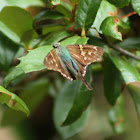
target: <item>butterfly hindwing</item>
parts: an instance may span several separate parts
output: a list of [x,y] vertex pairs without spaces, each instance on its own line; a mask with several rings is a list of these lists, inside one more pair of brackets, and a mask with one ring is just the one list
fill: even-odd
[[103,53],[103,49],[99,47],[91,45],[70,45],[66,46],[66,47],[73,58],[80,63],[82,64],[80,65],[86,66],[92,63],[93,62],[97,61],[102,55]]
[[54,49],[50,51],[47,55],[44,60],[44,65],[45,65],[47,69],[57,71],[61,73],[62,75],[68,79],[73,80],[73,78],[69,73],[67,69],[61,59],[57,53],[57,51],[58,50]]
[[86,67],[84,66],[79,62],[75,59],[75,61],[77,64],[80,70],[81,75],[84,76],[85,76],[86,71]]

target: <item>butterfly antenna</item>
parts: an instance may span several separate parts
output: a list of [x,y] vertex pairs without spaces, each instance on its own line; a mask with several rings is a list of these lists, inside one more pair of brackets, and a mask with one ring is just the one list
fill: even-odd
[[90,90],[94,89],[91,87],[91,86],[81,74],[79,76],[80,79],[86,87]]

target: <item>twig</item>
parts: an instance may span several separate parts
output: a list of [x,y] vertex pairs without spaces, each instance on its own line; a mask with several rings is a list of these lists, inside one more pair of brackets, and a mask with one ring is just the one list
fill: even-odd
[[137,59],[135,60],[140,60],[140,57],[136,56],[135,54],[131,53],[130,52],[123,49],[112,44],[108,43],[109,47],[114,49],[115,50],[116,50],[122,53],[123,54],[124,54],[131,57],[132,58]]
[[135,54],[132,53],[128,51],[114,45],[108,42],[104,35],[103,34],[99,34],[100,36],[107,45],[111,48],[112,48],[117,51],[128,56],[137,60],[140,60],[140,57],[135,55]]

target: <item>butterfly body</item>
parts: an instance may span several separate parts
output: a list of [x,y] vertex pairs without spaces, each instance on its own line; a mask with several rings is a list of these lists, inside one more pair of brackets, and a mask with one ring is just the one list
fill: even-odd
[[86,67],[93,62],[100,58],[103,53],[103,49],[96,46],[88,45],[69,45],[65,47],[63,47],[58,43],[53,45],[54,49],[50,51],[47,55],[44,60],[44,65],[48,68],[46,69],[57,71],[61,73],[62,75],[68,79],[72,80],[76,80],[76,79],[78,76],[90,91],[92,88],[85,79],[84,76],[86,72]]
[[[74,59],[70,54],[68,50],[64,47],[58,46],[57,48],[57,52],[59,55],[62,61],[65,66],[66,69],[70,68],[72,73],[74,73],[72,74],[76,76],[78,74],[79,68],[77,65],[77,64]],[[70,66],[67,66],[68,65]]]

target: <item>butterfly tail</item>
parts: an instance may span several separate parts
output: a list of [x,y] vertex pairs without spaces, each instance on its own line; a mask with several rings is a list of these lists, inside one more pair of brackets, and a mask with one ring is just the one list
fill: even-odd
[[[77,74],[78,75],[80,79],[86,87],[90,90],[92,90],[92,87],[90,85],[82,75],[80,71],[78,71]],[[73,78],[74,77],[73,81],[74,80],[76,79],[76,75],[71,71],[71,68],[67,61],[64,60],[64,62],[66,65],[70,74],[70,76],[71,74]]]
[[79,75],[80,80],[81,80],[86,87],[90,90],[94,89],[91,87],[91,86],[82,75]]

